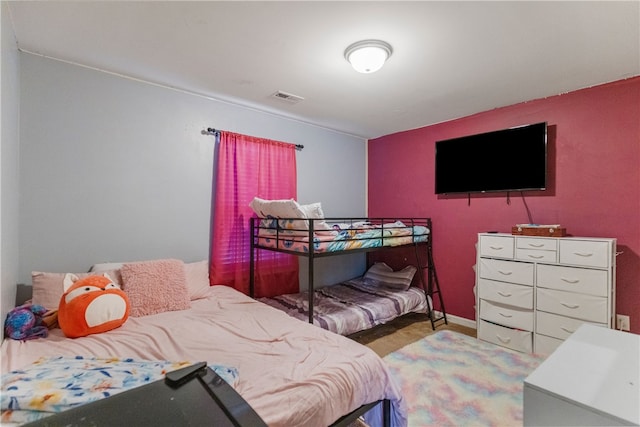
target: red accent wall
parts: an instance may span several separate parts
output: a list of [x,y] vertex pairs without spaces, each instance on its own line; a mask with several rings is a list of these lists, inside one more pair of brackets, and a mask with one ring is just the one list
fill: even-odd
[[[374,217],[413,216],[429,216],[433,218],[434,258],[447,312],[468,319],[475,319],[474,298],[474,280],[475,246],[478,232],[493,230],[509,233],[513,224],[529,222],[525,202],[536,224],[561,224],[573,236],[618,238],[616,312],[631,316],[631,332],[640,333],[640,76],[586,89],[497,109],[447,122],[377,138],[368,142],[368,215]],[[525,193],[525,200],[517,193],[500,193],[471,195],[469,205],[467,195],[441,196],[434,195],[434,161],[435,141],[543,121],[548,122],[549,184],[547,191]]]

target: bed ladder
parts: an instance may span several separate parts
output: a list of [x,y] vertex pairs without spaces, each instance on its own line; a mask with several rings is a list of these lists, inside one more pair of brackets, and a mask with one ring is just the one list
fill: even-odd
[[[420,259],[420,252],[418,248],[419,244],[414,242],[414,247],[416,255],[417,266],[420,271],[420,279],[422,288],[426,295],[431,297],[431,303],[427,297],[427,308],[433,331],[436,329],[436,322],[443,321],[446,326],[448,323],[444,303],[438,280],[432,251],[431,237],[430,235],[430,240],[427,244],[427,260],[426,264],[423,264]],[[435,295],[437,295],[440,309],[440,315],[438,316],[432,306],[433,300]],[[427,270],[427,278],[425,284],[425,270]]]

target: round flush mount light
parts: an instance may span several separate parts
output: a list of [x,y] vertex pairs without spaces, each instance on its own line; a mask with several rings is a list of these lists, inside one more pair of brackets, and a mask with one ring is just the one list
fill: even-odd
[[380,40],[364,40],[352,44],[348,46],[344,53],[345,58],[352,66],[355,70],[361,73],[372,73],[379,70],[383,66],[386,61],[392,54],[392,48],[390,44]]

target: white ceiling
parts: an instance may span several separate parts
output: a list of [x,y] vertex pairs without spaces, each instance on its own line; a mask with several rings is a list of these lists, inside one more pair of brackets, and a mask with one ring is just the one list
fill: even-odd
[[[494,2],[377,1],[255,2],[234,1],[164,2],[21,1],[8,3],[19,49],[267,111],[368,139],[432,124],[516,103],[550,96],[640,74],[640,2],[595,1],[581,2],[510,1]],[[381,39],[391,44],[394,52],[384,68],[375,74],[358,74],[343,58],[344,49],[353,42],[369,38]],[[270,97],[277,90],[304,97],[297,105]]]

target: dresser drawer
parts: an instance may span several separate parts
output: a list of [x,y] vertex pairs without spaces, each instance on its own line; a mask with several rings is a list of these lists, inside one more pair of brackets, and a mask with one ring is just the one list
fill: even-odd
[[[539,311],[536,317],[536,332],[548,336],[563,340],[569,337],[572,333],[576,331],[580,325],[588,322],[581,320]],[[591,323],[598,326],[606,326],[605,324],[597,323]]]
[[526,261],[545,262],[556,262],[557,255],[557,251],[550,251],[538,250],[526,249],[516,248],[516,259]]
[[478,297],[482,299],[496,302],[504,304],[532,310],[534,306],[533,301],[533,287],[513,284],[503,282],[499,282],[481,278],[478,282]]
[[507,282],[520,284],[524,285],[533,286],[534,270],[534,264],[530,263],[506,261],[501,260],[481,258],[479,262],[479,277],[487,279]]
[[479,248],[480,256],[495,257],[513,259],[514,255],[514,238],[510,236],[493,236],[481,235],[479,239]]
[[533,344],[532,332],[522,331],[501,326],[480,320],[478,326],[478,339],[490,342],[494,344],[506,347],[516,351],[531,353],[532,352]]
[[546,336],[545,335],[535,334],[535,345],[534,350],[536,354],[549,355],[555,351],[560,344],[562,344],[563,340]]
[[534,317],[533,310],[509,306],[504,305],[481,299],[480,302],[480,318],[484,320],[501,324],[509,327],[532,331],[534,324]]
[[557,251],[557,239],[544,238],[522,237],[518,237],[516,240],[516,248],[521,249],[541,250],[550,251]]
[[551,289],[537,288],[537,299],[536,306],[537,310],[548,312],[598,323],[608,323],[607,315],[608,299],[604,297],[599,297],[590,295],[573,293]]
[[599,267],[604,268],[609,267],[610,246],[608,242],[583,240],[560,240],[559,244],[560,258],[560,264],[567,264],[591,267]]
[[598,296],[606,297],[608,293],[608,272],[605,270],[597,270],[562,266],[546,265],[543,264],[536,267],[537,279],[536,283],[538,287],[549,288]]

